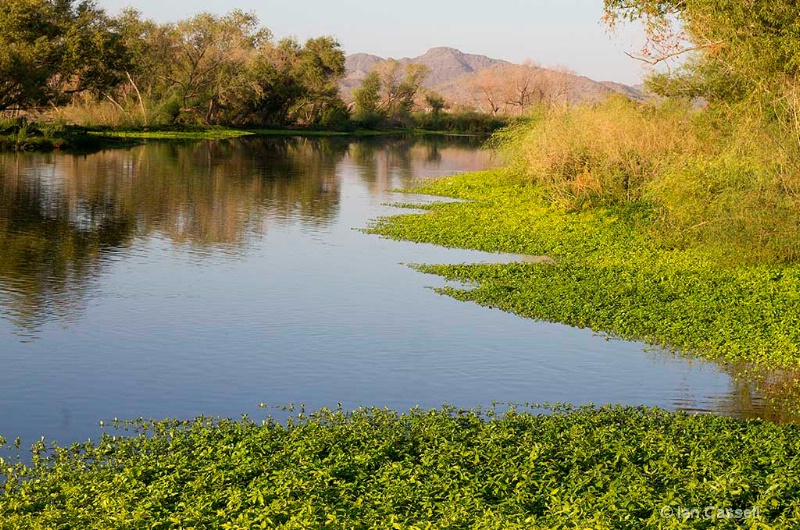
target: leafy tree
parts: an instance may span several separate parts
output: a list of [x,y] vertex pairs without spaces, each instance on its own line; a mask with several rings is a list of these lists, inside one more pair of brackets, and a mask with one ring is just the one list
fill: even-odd
[[338,81],[345,73],[345,56],[338,42],[332,37],[311,38],[303,45],[290,38],[274,44],[269,29],[261,26],[254,14],[236,10],[222,16],[202,13],[176,23],[162,24],[142,18],[139,12],[130,8],[112,20],[90,0],[11,0],[0,3],[0,109],[63,105],[78,93],[91,93],[86,101],[95,104],[97,96],[108,99],[128,118],[141,115],[140,123],[185,121],[203,123],[287,125],[294,124],[342,124],[350,118],[338,92]]
[[422,64],[408,63],[403,71],[398,61],[391,59],[378,66],[377,72],[380,79],[382,96],[379,109],[392,125],[408,123],[410,113],[413,108],[416,96],[429,72],[428,67]]
[[249,70],[244,74],[248,81],[243,88],[240,98],[242,114],[240,120],[259,124],[281,126],[291,124],[290,114],[293,107],[304,95],[304,91],[294,73],[301,47],[294,39],[284,39],[275,46],[265,46],[256,56]]
[[207,13],[199,14],[174,26],[172,33],[174,56],[169,81],[177,88],[182,100],[182,111],[194,114],[203,123],[216,123],[222,110],[235,90],[235,81],[239,80],[239,72],[248,65],[249,60],[261,46],[269,41],[271,34],[266,28],[260,28],[254,14],[236,10],[225,16],[217,16]]
[[73,0],[4,0],[0,5],[0,110],[12,108],[26,108],[62,103],[72,95],[85,91],[102,92],[110,90],[121,81],[127,58],[121,36],[103,10],[98,8],[92,0],[83,0],[77,3]]
[[446,107],[446,103],[444,98],[439,94],[430,90],[425,96],[425,100],[426,104],[429,108],[434,117],[438,117]]
[[353,94],[354,100],[354,118],[358,121],[366,125],[375,125],[383,117],[379,111],[381,82],[378,72],[372,71],[363,79],[360,87],[355,90]]
[[317,123],[325,112],[331,108],[341,106],[338,91],[338,81],[345,75],[345,56],[337,40],[331,37],[320,37],[307,40],[303,48],[298,50],[296,63],[292,75],[297,79],[297,83],[303,87],[303,95],[294,106],[294,114],[299,117],[299,121],[308,124]]
[[131,65],[125,73],[127,81],[122,87],[121,94],[124,98],[133,97],[141,110],[145,123],[159,111],[150,107],[155,105],[161,107],[162,116],[154,116],[162,121],[172,122],[180,114],[181,99],[172,89],[172,85],[168,82],[175,52],[172,25],[160,25],[151,20],[144,20],[136,9],[127,8],[114,20],[123,39]]
[[396,107],[391,110],[396,119],[407,119],[414,106],[416,97],[425,79],[430,72],[429,68],[425,65],[421,64],[409,63],[406,66],[403,78],[396,90]]
[[381,64],[376,69],[365,77],[360,88],[354,92],[354,113],[357,120],[369,125],[376,125],[380,120],[390,125],[404,125],[409,123],[411,119],[410,115],[423,82],[429,71],[427,66],[419,64],[409,63],[403,69],[398,61],[391,59]]
[[654,65],[680,55],[688,54],[688,61],[677,73],[656,75],[651,82],[653,88],[665,95],[702,96],[713,102],[729,104],[743,103],[753,109],[767,111],[767,115],[800,128],[798,120],[800,80],[800,0],[749,0],[745,2],[738,0],[605,0],[606,20],[612,26],[622,21],[643,20],[649,39],[648,44],[638,58]]

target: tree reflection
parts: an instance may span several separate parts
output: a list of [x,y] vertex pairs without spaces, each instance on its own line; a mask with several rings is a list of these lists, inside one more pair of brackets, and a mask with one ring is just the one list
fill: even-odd
[[[485,161],[475,157],[475,150],[481,147],[485,140],[478,137],[458,137],[454,136],[442,137],[429,136],[421,137],[409,137],[397,138],[370,138],[351,145],[350,158],[357,166],[359,176],[372,192],[378,192],[390,189],[408,187],[415,178],[452,174],[457,171],[477,171],[485,169]],[[433,167],[436,173],[425,172]]]
[[[720,371],[728,376],[729,387],[722,393],[699,397],[694,395],[688,387],[679,392],[673,403],[677,409],[689,412],[711,412],[725,415],[740,419],[762,419],[777,423],[800,423],[800,372],[788,370],[771,370],[742,363],[729,363],[715,360],[714,364]],[[654,352],[657,357],[672,362],[691,363],[697,359],[695,355],[655,347]]]
[[779,423],[800,423],[800,374],[796,371],[768,370],[750,366],[734,365],[723,365],[723,371],[731,375],[731,388],[729,393],[715,405],[727,414],[745,419],[760,418]]
[[156,235],[179,244],[211,252],[215,250],[242,251],[251,236],[261,234],[270,222],[290,219],[313,225],[324,225],[334,219],[339,207],[339,185],[335,169],[348,150],[348,142],[339,140],[245,138],[237,140],[183,144],[156,143],[125,150],[110,150],[86,156],[0,154],[0,311],[24,331],[30,332],[53,316],[66,317],[80,308],[87,287],[109,257],[130,245],[134,239]]
[[68,317],[80,301],[90,279],[97,273],[99,258],[106,249],[125,247],[132,237],[133,225],[130,218],[116,215],[111,201],[98,197],[82,202],[72,211],[66,210],[67,198],[51,189],[45,181],[24,179],[17,170],[9,175],[5,170],[0,183],[0,294],[0,309],[19,327],[30,330],[36,328],[51,316]]

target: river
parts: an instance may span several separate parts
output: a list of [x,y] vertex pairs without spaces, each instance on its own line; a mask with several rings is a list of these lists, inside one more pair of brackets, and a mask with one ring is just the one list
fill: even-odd
[[359,231],[377,217],[401,212],[387,203],[432,200],[391,192],[417,179],[482,169],[497,162],[474,140],[462,138],[322,139],[248,137],[214,142],[159,142],[89,154],[0,154],[0,434],[32,441],[43,436],[66,444],[99,436],[98,421],[115,418],[188,418],[203,414],[233,417],[262,414],[258,404],[324,406],[437,407],[445,403],[467,408],[501,402],[621,403],[742,416],[775,416],[777,412],[726,367],[556,324],[536,322],[440,296],[429,289],[444,282],[411,270],[403,263],[457,263],[512,260],[517,258],[385,240]]

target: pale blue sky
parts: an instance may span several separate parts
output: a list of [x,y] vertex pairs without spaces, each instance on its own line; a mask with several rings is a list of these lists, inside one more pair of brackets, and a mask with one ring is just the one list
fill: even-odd
[[639,82],[643,72],[641,65],[623,53],[641,48],[641,32],[631,27],[611,37],[600,23],[602,0],[409,0],[394,2],[379,2],[375,0],[192,0],[98,0],[98,4],[113,15],[126,6],[137,8],[146,17],[162,22],[178,20],[202,11],[221,14],[237,8],[256,13],[262,25],[268,27],[277,38],[294,36],[302,40],[312,36],[331,35],[337,37],[347,54],[361,52],[396,58],[416,56],[435,46],[451,46],[468,53],[476,53],[520,63],[527,58],[546,66],[562,66],[597,80],[610,80],[633,84]]

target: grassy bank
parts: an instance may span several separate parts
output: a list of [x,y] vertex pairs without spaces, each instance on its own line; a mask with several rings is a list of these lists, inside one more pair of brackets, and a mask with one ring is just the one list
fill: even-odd
[[613,99],[603,105],[542,110],[528,121],[504,132],[497,142],[510,161],[504,170],[454,177],[426,184],[416,192],[464,199],[469,202],[431,205],[426,213],[381,219],[370,230],[384,236],[447,246],[552,257],[556,263],[519,263],[504,265],[424,265],[418,270],[469,283],[467,287],[440,289],[444,294],[533,318],[589,328],[617,337],[635,339],[723,361],[786,369],[800,369],[800,153],[792,140],[769,135],[768,124],[732,123],[713,113],[678,104],[645,105]]
[[421,265],[419,270],[470,283],[465,288],[441,288],[441,293],[534,318],[588,328],[621,338],[642,340],[726,361],[754,363],[771,367],[800,368],[800,266],[781,264],[720,265],[712,253],[696,248],[670,248],[651,236],[649,210],[635,204],[568,212],[548,202],[544,188],[526,183],[511,169],[444,178],[415,191],[470,201],[429,205],[426,213],[398,216],[380,220],[370,231],[392,238],[488,251],[550,256],[556,263],[518,263],[499,265]]
[[76,150],[88,150],[100,147],[103,143],[101,139],[93,136],[85,128],[60,124],[50,124],[30,122],[23,119],[0,120],[0,151],[47,151],[67,149]]
[[709,416],[691,416],[641,408],[585,408],[573,410],[563,407],[543,415],[515,411],[499,414],[452,410],[430,411],[415,410],[401,415],[387,410],[325,411],[292,419],[288,423],[239,421],[137,422],[138,436],[104,438],[97,443],[45,451],[28,467],[18,464],[3,467],[7,479],[0,498],[0,528],[341,528],[481,528],[512,529],[581,527],[599,529],[679,528],[790,528],[800,520],[800,427]]
[[31,123],[20,126],[15,124],[4,128],[0,125],[0,151],[80,151],[93,150],[111,147],[125,147],[148,140],[181,141],[220,140],[249,136],[355,137],[370,137],[414,135],[453,135],[458,133],[446,131],[411,128],[405,129],[400,128],[380,130],[359,129],[350,131],[341,131],[310,129],[249,129],[218,127],[188,126],[172,126],[129,128],[84,127]]

